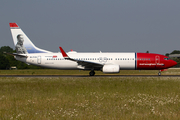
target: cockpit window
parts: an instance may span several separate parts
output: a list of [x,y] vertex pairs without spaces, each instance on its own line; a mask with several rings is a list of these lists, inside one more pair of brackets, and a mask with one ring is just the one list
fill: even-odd
[[169,60],[171,58],[164,58],[165,60]]

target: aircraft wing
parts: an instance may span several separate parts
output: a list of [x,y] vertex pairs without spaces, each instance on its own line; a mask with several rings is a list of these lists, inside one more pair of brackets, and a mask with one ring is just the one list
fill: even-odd
[[74,61],[78,63],[78,65],[84,66],[88,68],[99,68],[103,67],[103,64],[101,64],[93,62],[80,60],[77,60],[69,57],[62,48],[63,47],[59,47],[62,54],[65,59],[68,60]]

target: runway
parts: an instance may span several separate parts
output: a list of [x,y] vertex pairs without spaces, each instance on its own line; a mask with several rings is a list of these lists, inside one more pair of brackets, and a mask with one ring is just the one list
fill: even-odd
[[96,77],[94,78],[99,77],[180,77],[180,75],[160,75],[162,76],[154,75],[97,75],[93,76],[85,75],[0,75],[0,77],[27,77],[34,78],[38,77],[36,78],[43,77],[71,77],[69,78],[74,77],[89,77],[91,78]]

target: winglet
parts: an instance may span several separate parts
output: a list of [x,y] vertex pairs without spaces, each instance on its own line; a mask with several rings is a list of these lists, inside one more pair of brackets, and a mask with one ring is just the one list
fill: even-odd
[[62,48],[63,47],[59,47],[62,54],[64,58],[68,58],[68,56]]

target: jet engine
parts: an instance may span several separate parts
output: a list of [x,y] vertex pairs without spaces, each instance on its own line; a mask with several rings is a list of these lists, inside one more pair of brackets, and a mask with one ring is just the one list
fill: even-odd
[[120,66],[118,65],[104,65],[102,69],[102,72],[105,73],[119,73],[120,71]]

